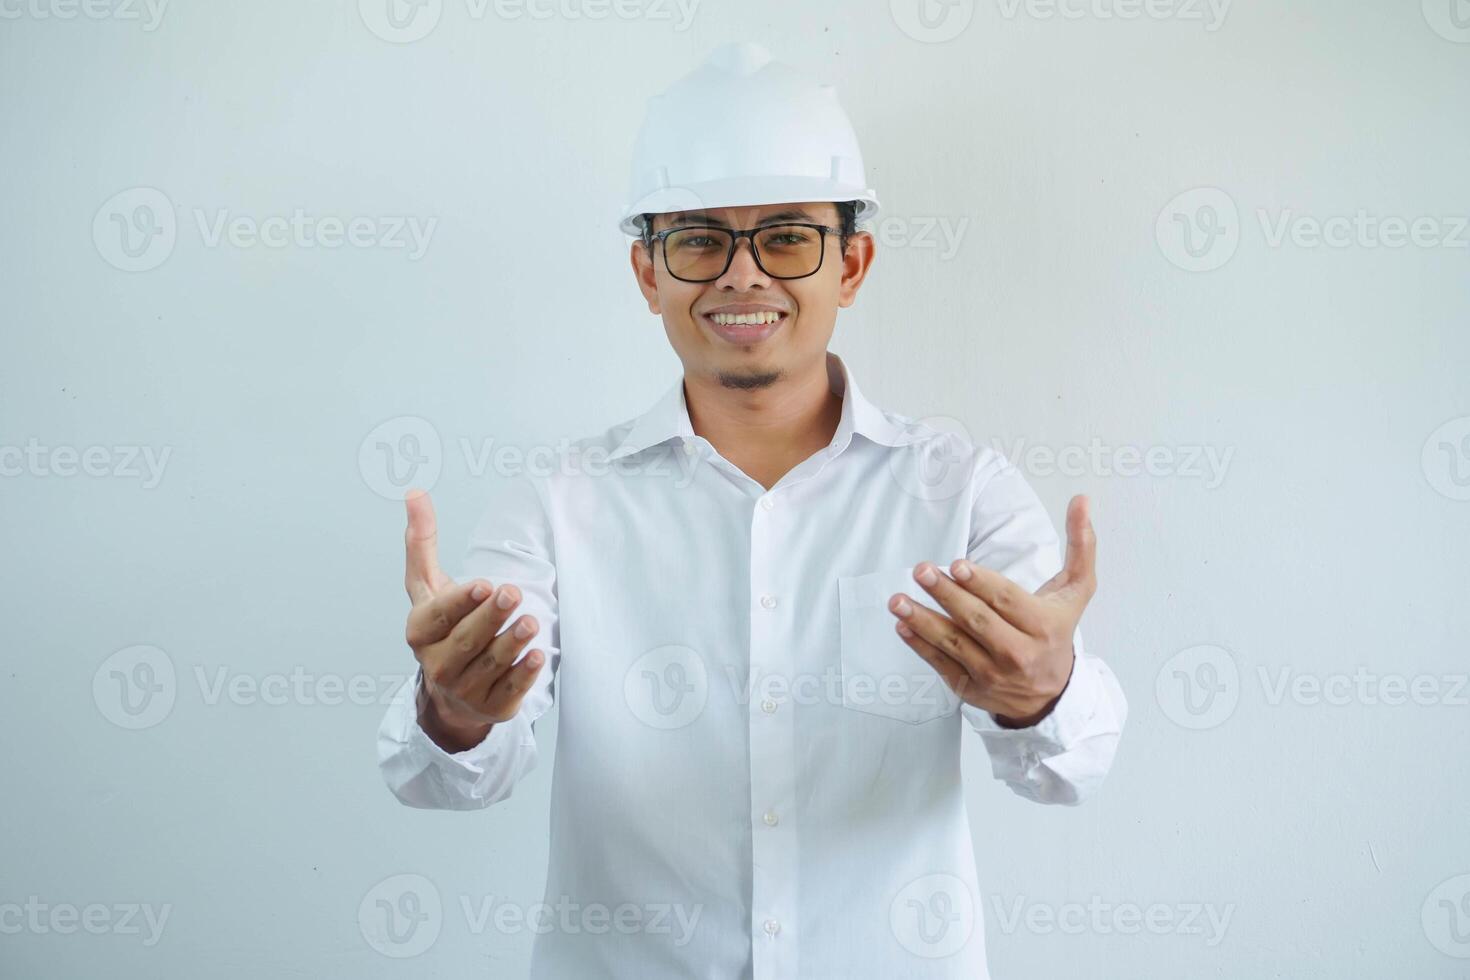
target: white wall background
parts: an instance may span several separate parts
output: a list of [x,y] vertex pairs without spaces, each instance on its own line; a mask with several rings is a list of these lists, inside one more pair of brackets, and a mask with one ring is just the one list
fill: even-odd
[[[834,343],[869,395],[909,415],[954,418],[1018,460],[1060,523],[1067,498],[1091,494],[1099,538],[1101,588],[1084,621],[1090,645],[1121,676],[1133,710],[1117,764],[1101,795],[1080,809],[1044,809],[990,781],[978,740],[966,759],[993,972],[998,977],[1470,977],[1470,9],[1447,1],[960,0],[923,28],[914,3],[631,1],[603,18],[590,8],[447,0],[422,39],[390,44],[367,27],[387,2],[171,2],[153,24],[147,7],[4,0],[0,19],[0,973],[7,977],[520,977],[533,936],[477,926],[461,907],[541,900],[551,749],[510,803],[478,814],[410,811],[383,788],[373,759],[379,705],[279,680],[360,686],[369,702],[413,665],[403,640],[401,505],[376,493],[358,448],[384,420],[420,417],[442,440],[437,487],[445,565],[455,568],[480,504],[475,453],[490,445],[555,445],[643,410],[678,375],[659,323],[645,311],[614,223],[644,99],[730,38],[758,39],[835,83],[862,139],[885,210],[874,272]],[[426,250],[212,241],[220,217],[435,221]],[[358,904],[386,877],[425,875],[444,898],[438,941],[422,957],[395,961],[366,942]],[[166,695],[130,729],[113,671],[151,663]],[[155,224],[177,229],[131,260],[110,215],[144,218],[152,187]],[[1153,473],[1120,475],[1128,450],[1155,450]],[[168,454],[157,483],[132,453]]]

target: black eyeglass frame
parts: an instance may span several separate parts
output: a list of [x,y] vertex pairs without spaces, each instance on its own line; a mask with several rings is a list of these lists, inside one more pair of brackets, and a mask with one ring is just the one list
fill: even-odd
[[[840,234],[840,229],[816,223],[790,222],[782,221],[745,229],[733,229],[709,225],[684,225],[649,233],[650,246],[654,240],[661,244],[666,269],[673,278],[689,283],[705,283],[718,280],[727,272],[742,238],[750,238],[753,259],[764,274],[775,279],[787,281],[809,277],[820,271],[825,260],[825,243],[827,234]],[[821,232],[818,263],[811,272],[796,276],[779,276],[767,270],[761,260],[754,236],[757,232],[785,227],[797,227],[817,230]],[[669,263],[665,239],[671,234],[690,231],[715,231],[731,235],[730,244],[724,265],[718,274],[709,278],[689,279],[674,273]]]

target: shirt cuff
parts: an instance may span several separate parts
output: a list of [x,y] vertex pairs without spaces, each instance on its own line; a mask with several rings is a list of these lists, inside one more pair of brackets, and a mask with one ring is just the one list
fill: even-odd
[[1064,752],[1087,734],[1104,692],[1098,674],[1084,655],[1076,655],[1074,659],[1071,676],[1060,698],[1049,714],[1034,725],[1022,728],[1008,728],[999,724],[988,711],[969,704],[963,704],[964,713],[973,728],[991,741],[1007,741],[1042,743]]
[[436,783],[470,788],[479,783],[487,773],[498,775],[510,770],[527,749],[534,751],[535,741],[530,720],[521,712],[508,720],[494,724],[485,738],[479,744],[457,752],[451,752],[438,745],[422,728],[417,718],[417,697],[422,681],[421,668],[401,687],[391,721],[385,724],[383,733],[390,745],[384,746],[384,763],[390,771],[390,782],[406,783],[423,779],[426,773],[437,773]]

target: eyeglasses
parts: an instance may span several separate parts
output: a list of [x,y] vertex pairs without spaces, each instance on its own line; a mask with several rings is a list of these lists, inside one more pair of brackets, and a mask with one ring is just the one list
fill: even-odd
[[754,260],[761,271],[772,278],[786,280],[804,278],[818,271],[824,259],[825,239],[828,233],[838,233],[838,229],[818,224],[795,223],[768,225],[750,229],[736,230],[706,226],[693,226],[668,229],[651,234],[650,239],[662,243],[666,268],[674,278],[688,282],[711,282],[723,276],[731,264],[739,239],[750,237]]

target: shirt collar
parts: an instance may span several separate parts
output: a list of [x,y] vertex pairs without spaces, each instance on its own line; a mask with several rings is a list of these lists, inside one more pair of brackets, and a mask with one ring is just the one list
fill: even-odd
[[[834,455],[847,447],[855,433],[878,444],[893,447],[907,444],[916,440],[918,433],[910,426],[886,413],[863,396],[849,366],[837,355],[829,351],[825,356],[830,389],[843,397],[840,419],[829,448]],[[676,438],[689,439],[696,438],[689,419],[683,381],[681,376],[650,409],[633,420],[628,433],[609,458],[617,459]]]

